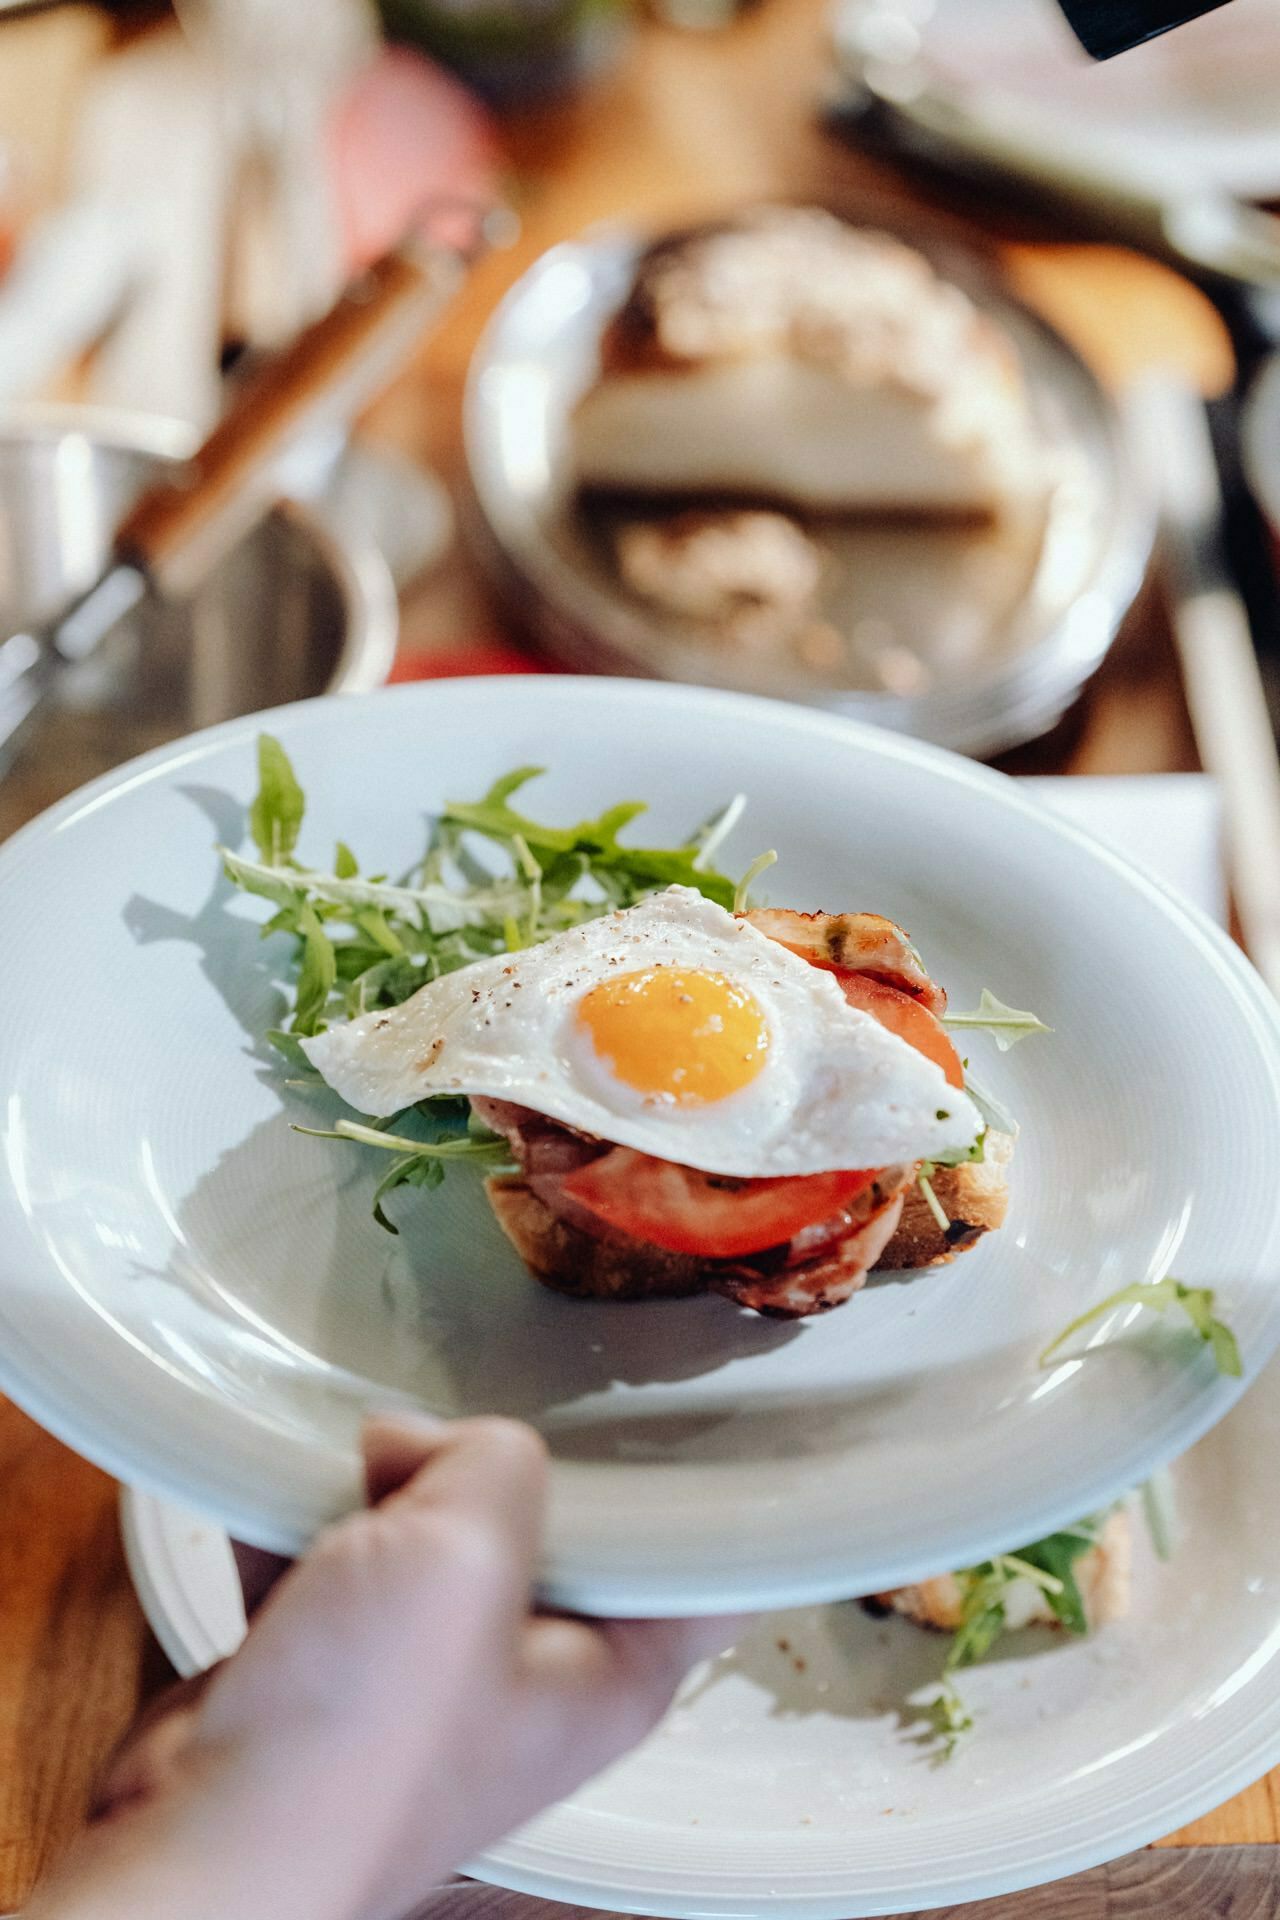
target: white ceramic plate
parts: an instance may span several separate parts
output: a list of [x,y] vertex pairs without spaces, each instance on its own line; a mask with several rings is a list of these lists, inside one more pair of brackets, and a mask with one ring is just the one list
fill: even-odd
[[[1210,1809],[1280,1760],[1280,1534],[1274,1526],[1273,1464],[1280,1444],[1280,1372],[1273,1366],[1243,1404],[1174,1470],[1183,1539],[1170,1565],[1155,1562],[1137,1516],[1133,1615],[1086,1644],[1040,1632],[1011,1637],[989,1664],[962,1677],[978,1730],[950,1763],[932,1764],[907,1699],[937,1675],[945,1642],[899,1621],[875,1623],[851,1605],[771,1616],[759,1621],[734,1653],[693,1676],[666,1722],[633,1757],[472,1864],[481,1879],[578,1904],[645,1913],[817,1920],[950,1905],[1052,1879],[1133,1849]],[[124,1506],[130,1561],[153,1626],[181,1672],[194,1672],[237,1644],[244,1622],[226,1538],[161,1503],[129,1495]]]
[[1039,1371],[1037,1351],[1072,1315],[1122,1284],[1165,1273],[1219,1285],[1252,1373],[1280,1339],[1274,1147],[1280,1122],[1280,1012],[1224,935],[996,775],[905,740],[791,708],[671,686],[533,679],[459,682],[285,709],[272,716],[312,801],[301,849],[326,854],[338,835],[394,872],[420,853],[424,811],[531,760],[555,765],[529,802],[549,818],[573,818],[623,796],[651,796],[655,837],[679,838],[741,786],[753,803],[727,860],[777,847],[775,901],[875,906],[908,926],[960,1006],[987,984],[1057,1029],[1006,1056],[975,1040],[986,1078],[1022,1119],[1010,1223],[950,1269],[872,1286],[846,1308],[812,1323],[767,1323],[711,1298],[625,1309],[556,1298],[530,1282],[465,1175],[399,1209],[406,1227],[394,1241],[368,1215],[374,1169],[356,1152],[291,1132],[287,1118],[316,1118],[315,1098],[288,1093],[259,1036],[278,1017],[280,950],[256,939],[257,903],[230,894],[212,855],[215,838],[237,838],[253,786],[255,721],[233,723],[133,764],[43,817],[0,854],[5,933],[0,959],[0,1083],[8,1097],[0,1203],[0,1383],[53,1430],[121,1476],[213,1515],[239,1537],[290,1551],[358,1495],[356,1429],[367,1407],[417,1404],[449,1414],[496,1407],[537,1420],[557,1457],[545,1587],[567,1606],[632,1613],[798,1604],[881,1587],[1016,1544],[1088,1511],[1197,1439],[1237,1397],[1189,1335],[1150,1316],[1112,1316],[1102,1352]]
[[1097,63],[1084,58],[1054,0],[940,0],[926,8],[900,0],[879,1],[922,26],[923,56],[933,76],[962,94],[966,107],[989,119],[993,127],[1019,131],[1046,151],[1111,166],[1119,182],[1131,178],[1159,188],[1213,186],[1251,197],[1271,198],[1280,190],[1280,134],[1275,107],[1280,78],[1280,24],[1273,0],[1240,0],[1126,52],[1123,58]]

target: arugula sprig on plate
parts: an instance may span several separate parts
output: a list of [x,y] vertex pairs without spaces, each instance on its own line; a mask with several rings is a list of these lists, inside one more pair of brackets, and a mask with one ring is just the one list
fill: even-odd
[[1091,1517],[1013,1552],[997,1555],[955,1575],[962,1594],[960,1623],[953,1634],[936,1691],[925,1704],[924,1713],[939,1741],[938,1758],[951,1758],[962,1738],[974,1730],[974,1721],[955,1679],[958,1672],[984,1660],[1007,1629],[1011,1591],[1021,1583],[1035,1586],[1061,1625],[1075,1635],[1087,1635],[1089,1624],[1077,1577],[1077,1563],[1098,1544],[1109,1513]]
[[320,1032],[329,1020],[399,1004],[429,981],[488,955],[534,944],[604,911],[631,906],[655,889],[685,884],[730,910],[740,889],[708,858],[738,801],[676,848],[635,847],[619,836],[645,809],[643,802],[626,802],[567,828],[548,827],[512,807],[512,797],[543,770],[524,766],[500,778],[478,801],[449,803],[438,817],[424,858],[410,874],[394,881],[383,873],[362,874],[353,850],[339,841],[329,867],[306,866],[295,855],[305,814],[305,796],[281,743],[266,734],[258,742],[259,789],[248,816],[258,858],[219,848],[228,877],[247,892],[267,898],[276,908],[263,933],[291,933],[299,943],[294,1006],[288,1028],[268,1036],[294,1066],[305,1061],[296,1039]]
[[[306,810],[305,795],[282,744],[266,733],[258,741],[259,788],[247,818],[258,858],[219,848],[227,876],[245,891],[267,899],[276,909],[261,931],[290,934],[296,941],[294,1000],[288,1025],[266,1035],[297,1075],[317,1081],[300,1043],[330,1021],[400,1004],[428,982],[486,956],[534,944],[599,913],[630,906],[654,891],[676,883],[692,887],[728,910],[743,904],[751,883],[773,857],[762,855],[737,884],[713,865],[713,855],[744,809],[739,796],[676,848],[647,848],[624,843],[620,834],[646,809],[641,802],[625,802],[567,828],[548,827],[512,807],[512,798],[542,770],[526,765],[500,778],[478,801],[449,803],[438,818],[422,860],[406,877],[362,873],[354,851],[340,840],[329,867],[307,866],[296,855]],[[506,1143],[473,1121],[467,1101],[446,1096],[425,1100],[382,1123],[340,1119],[333,1128],[297,1130],[377,1148],[394,1156],[374,1191],[373,1215],[389,1232],[397,1231],[383,1203],[398,1186],[438,1187],[448,1165],[463,1162],[492,1169],[510,1160]]]
[[1228,1325],[1215,1314],[1216,1294],[1212,1288],[1189,1286],[1170,1275],[1157,1281],[1135,1282],[1113,1293],[1072,1320],[1041,1352],[1038,1363],[1043,1367],[1077,1334],[1118,1308],[1131,1304],[1162,1313],[1172,1309],[1182,1312],[1202,1341],[1211,1348],[1218,1371],[1230,1377],[1242,1377],[1242,1362],[1236,1337]]
[[[981,1163],[985,1158],[987,1134],[994,1131],[1016,1136],[1018,1126],[1004,1107],[991,1095],[983,1091],[971,1073],[968,1060],[963,1061],[965,1090],[982,1115],[984,1126],[971,1146],[921,1163],[916,1176],[917,1186],[940,1233],[948,1233],[952,1224],[933,1187],[932,1177],[938,1166],[953,1167],[968,1163]],[[1053,1030],[1032,1013],[1008,1007],[987,989],[983,989],[977,1010],[946,1012],[941,1016],[943,1026],[961,1030],[977,1030],[990,1032],[1002,1052],[1034,1033],[1049,1033]]]

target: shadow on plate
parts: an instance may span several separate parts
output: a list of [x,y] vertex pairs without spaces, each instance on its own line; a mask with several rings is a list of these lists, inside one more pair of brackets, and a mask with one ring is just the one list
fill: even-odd
[[[818,1715],[858,1721],[896,1719],[900,1730],[920,1745],[922,1758],[935,1759],[940,1751],[924,1703],[940,1680],[951,1637],[898,1618],[876,1619],[855,1601],[771,1614],[754,1623],[740,1641],[695,1677],[679,1703],[688,1708],[735,1679],[745,1680],[769,1697],[769,1718],[791,1720]],[[1064,1635],[1044,1627],[1023,1629],[999,1641],[985,1664],[1051,1654],[1070,1643]]]

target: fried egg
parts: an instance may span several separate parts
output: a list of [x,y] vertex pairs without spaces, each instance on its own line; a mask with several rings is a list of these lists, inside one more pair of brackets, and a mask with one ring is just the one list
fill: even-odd
[[311,1062],[341,1097],[363,1113],[387,1117],[432,1094],[475,1094],[519,1103],[585,1133],[702,1171],[753,1178],[883,1166],[965,1149],[978,1136],[981,1117],[964,1093],[948,1084],[940,1068],[845,1000],[834,974],[810,964],[689,888],[673,887],[627,910],[596,918],[529,949],[484,959],[428,984],[399,1007],[368,1013],[301,1042]]

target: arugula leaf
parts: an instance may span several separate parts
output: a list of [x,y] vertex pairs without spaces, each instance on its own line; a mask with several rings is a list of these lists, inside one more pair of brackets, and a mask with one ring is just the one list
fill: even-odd
[[501,840],[523,839],[532,852],[567,853],[579,850],[597,853],[615,851],[619,830],[646,810],[644,802],[625,803],[608,810],[596,820],[584,820],[574,827],[559,829],[544,826],[508,807],[509,796],[548,770],[542,766],[524,766],[495,781],[481,800],[473,803],[447,802],[443,816],[446,821],[469,827]]
[[1083,1601],[1075,1576],[1075,1563],[1096,1543],[1097,1531],[1087,1532],[1088,1522],[1083,1527],[1055,1533],[1019,1551],[1015,1558],[1049,1576],[1058,1584],[1041,1586],[1046,1598],[1060,1622],[1075,1634],[1084,1635],[1089,1629]]
[[673,850],[622,846],[617,838],[622,829],[648,809],[643,802],[620,803],[594,819],[563,829],[546,827],[508,806],[509,796],[546,769],[538,767],[523,767],[495,782],[479,803],[448,803],[442,817],[447,824],[470,828],[503,842],[520,839],[541,867],[567,855],[586,855],[594,878],[610,876],[623,883],[624,904],[630,904],[646,891],[674,884],[690,885],[726,908],[733,908],[734,888],[730,881],[699,863],[701,850],[697,843]]
[[[291,870],[251,861],[220,847],[223,869],[227,877],[244,891],[268,899],[290,916],[305,902],[306,894]],[[267,922],[271,931],[281,930],[274,922]]]
[[406,949],[403,941],[389,924],[383,911],[376,907],[368,907],[352,915],[352,924],[384,953],[394,958],[405,956]]
[[1087,1634],[1088,1622],[1074,1571],[1076,1562],[1098,1542],[1101,1521],[1090,1519],[1009,1553],[1000,1554],[957,1575],[963,1589],[961,1622],[953,1638],[944,1667],[944,1676],[984,1659],[1007,1626],[1006,1600],[1011,1586],[1028,1580],[1039,1589],[1059,1620],[1073,1632]]
[[1071,1321],[1039,1355],[1039,1364],[1042,1368],[1074,1335],[1114,1310],[1129,1304],[1136,1304],[1160,1312],[1174,1308],[1182,1311],[1203,1342],[1211,1348],[1218,1372],[1237,1379],[1242,1373],[1242,1363],[1236,1338],[1229,1327],[1213,1313],[1216,1297],[1214,1289],[1188,1286],[1171,1276],[1158,1281],[1134,1283],[1114,1293]]
[[943,1666],[938,1692],[928,1704],[928,1714],[943,1743],[945,1759],[953,1756],[959,1736],[973,1730],[973,1719],[954,1684],[954,1674],[983,1660],[1008,1627],[1007,1601],[1011,1587],[1026,1580],[1037,1586],[1058,1619],[1072,1633],[1087,1634],[1089,1625],[1076,1575],[1076,1563],[1098,1542],[1105,1515],[1088,1519],[1010,1553],[1001,1554],[955,1575],[962,1592],[960,1624],[954,1633]]
[[399,1235],[399,1229],[386,1213],[382,1204],[386,1195],[400,1186],[406,1185],[430,1189],[441,1185],[445,1176],[444,1163],[438,1158],[417,1154],[398,1158],[378,1183],[373,1194],[372,1211],[375,1221],[385,1230],[394,1235]]
[[1006,1051],[1020,1040],[1036,1032],[1046,1033],[1053,1031],[1033,1014],[1008,1007],[987,990],[983,988],[977,1010],[964,1012],[947,1011],[941,1016],[944,1027],[958,1029],[980,1029],[991,1033],[1001,1051]]
[[[735,884],[711,865],[711,856],[737,822],[745,803],[740,795],[680,847],[661,849],[624,845],[620,834],[645,808],[626,801],[572,827],[547,827],[517,811],[511,799],[541,770],[521,767],[495,781],[479,802],[451,804],[434,824],[426,854],[408,876],[363,873],[349,844],[337,841],[330,870],[301,865],[296,853],[306,800],[281,743],[266,734],[259,741],[259,789],[248,820],[257,855],[219,848],[227,876],[244,891],[266,899],[274,909],[261,932],[291,936],[296,946],[294,1006],[287,1030],[274,1029],[269,1038],[294,1072],[314,1080],[301,1041],[323,1029],[329,1019],[402,1004],[425,983],[482,958],[532,945],[613,907],[625,908],[671,883],[690,886],[726,907],[734,905]],[[469,1122],[470,1104],[430,1102],[412,1109],[412,1136],[342,1120],[330,1135],[395,1153],[395,1164],[382,1176],[374,1199],[377,1218],[394,1231],[382,1203],[398,1186],[434,1186],[447,1159],[509,1163],[507,1145]]]
[[264,1037],[289,1065],[319,1080],[320,1077],[309,1061],[296,1034],[279,1029],[268,1029]]
[[953,1757],[961,1739],[973,1731],[974,1720],[953,1680],[947,1678],[942,1681],[932,1698],[924,1703],[925,1716],[942,1744],[938,1758],[949,1759]]
[[260,789],[250,814],[258,857],[219,848],[227,876],[245,891],[266,898],[275,908],[262,933],[286,933],[298,940],[299,993],[292,1023],[298,1033],[318,1032],[328,1019],[401,1003],[426,982],[486,956],[534,944],[613,907],[628,907],[654,889],[675,883],[690,885],[727,906],[733,904],[734,883],[710,867],[710,854],[736,822],[744,806],[740,796],[680,848],[632,848],[619,841],[620,832],[644,809],[628,802],[570,828],[544,827],[515,810],[510,799],[539,770],[521,767],[494,783],[480,802],[455,804],[436,822],[428,851],[415,874],[401,881],[374,873],[363,875],[349,845],[337,842],[331,871],[304,866],[295,858],[305,799],[281,744],[265,735],[260,744]]
[[488,888],[464,892],[438,884],[415,888],[354,876],[343,879],[334,874],[293,865],[279,867],[219,849],[227,875],[244,889],[285,904],[300,893],[323,905],[351,910],[377,907],[405,919],[414,932],[455,932],[464,927],[489,925],[495,915],[523,902],[525,890],[512,881],[498,882]]
[[303,943],[302,961],[298,979],[292,1027],[292,1033],[308,1036],[317,1033],[323,1025],[323,1014],[336,978],[336,960],[333,946],[312,906],[306,904],[299,913],[298,924]]
[[944,1676],[982,1660],[1005,1630],[1006,1620],[1004,1593],[1009,1582],[1000,1576],[993,1566],[971,1570],[960,1578],[968,1583],[962,1608],[961,1623],[954,1636],[944,1664]]
[[1019,1131],[1018,1125],[1003,1105],[976,1080],[965,1062],[965,1090],[982,1115],[988,1130],[1006,1134],[1015,1138]]
[[[295,1125],[293,1131],[312,1137],[353,1141],[397,1155],[377,1184],[372,1201],[373,1217],[387,1231],[396,1235],[400,1231],[382,1207],[387,1194],[404,1185],[433,1189],[443,1182],[447,1162],[471,1162],[489,1166],[505,1165],[510,1158],[507,1142],[470,1119],[468,1103],[447,1095],[438,1100],[421,1102],[412,1110],[433,1137],[423,1140],[340,1118],[331,1129]],[[446,1132],[450,1125],[465,1129],[459,1134]]]
[[733,902],[733,910],[735,914],[745,912],[750,904],[750,891],[753,884],[760,874],[776,863],[778,857],[776,851],[770,850],[761,854],[752,862],[735,890]]
[[986,1140],[989,1129],[984,1126],[971,1145],[962,1149],[954,1149],[945,1153],[936,1153],[928,1165],[930,1169],[939,1166],[952,1167],[973,1163],[982,1163],[986,1156]]
[[292,854],[304,816],[305,799],[287,755],[278,740],[264,732],[258,739],[259,791],[249,810],[250,831],[264,861],[279,866]]
[[949,1230],[952,1223],[937,1198],[929,1176],[934,1169],[935,1162],[922,1162],[916,1177],[919,1189],[928,1209],[940,1231],[945,1235]]
[[314,1128],[295,1124],[292,1130],[310,1137],[352,1140],[389,1152],[442,1159],[484,1159],[492,1163],[509,1161],[508,1144],[501,1136],[468,1132],[425,1140],[390,1132],[387,1128],[339,1118],[332,1128]]

